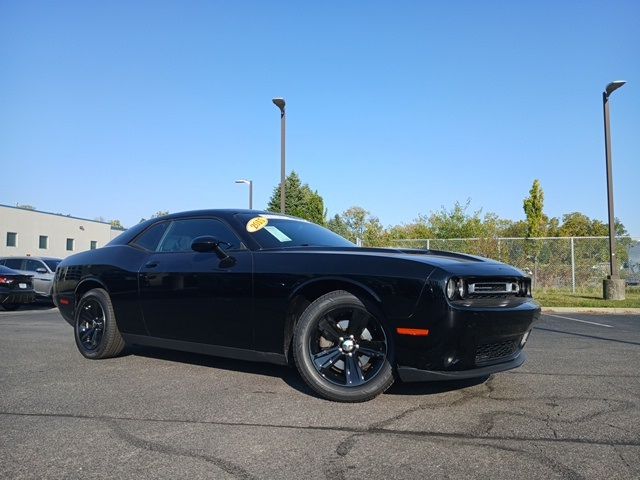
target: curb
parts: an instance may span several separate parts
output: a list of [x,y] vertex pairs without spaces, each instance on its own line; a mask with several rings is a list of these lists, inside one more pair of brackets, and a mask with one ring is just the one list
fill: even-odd
[[640,315],[640,308],[625,308],[609,307],[611,308],[603,307],[542,307],[542,313],[583,313],[600,314],[623,315]]

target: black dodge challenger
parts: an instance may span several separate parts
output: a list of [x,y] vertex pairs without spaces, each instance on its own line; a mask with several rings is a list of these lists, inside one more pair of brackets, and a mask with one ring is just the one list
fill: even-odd
[[169,215],[144,222],[124,232],[105,247],[67,257],[58,267],[54,284],[54,300],[64,318],[73,326],[77,347],[86,358],[97,359],[119,355],[128,343],[281,364],[293,362],[308,385],[320,395],[331,400],[351,402],[368,400],[385,391],[397,377],[405,381],[427,381],[478,377],[519,367],[527,358],[522,350],[541,309],[532,299],[530,279],[514,267],[482,258],[440,251],[360,248],[323,227],[293,217],[251,210],[200,210]]

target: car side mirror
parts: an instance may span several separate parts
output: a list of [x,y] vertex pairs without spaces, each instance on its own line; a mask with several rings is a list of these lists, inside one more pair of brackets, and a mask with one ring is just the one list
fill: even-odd
[[40,267],[36,269],[36,272],[38,273],[45,274],[49,272],[44,268],[44,267]]
[[220,244],[224,243],[212,236],[201,236],[196,238],[192,242],[191,247],[194,251],[202,253],[213,252],[222,260],[228,258],[228,255],[220,248]]

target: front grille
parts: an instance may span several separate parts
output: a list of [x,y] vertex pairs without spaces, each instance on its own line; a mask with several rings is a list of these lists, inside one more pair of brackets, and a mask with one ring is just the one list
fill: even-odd
[[476,293],[470,293],[464,298],[475,299],[489,299],[510,298],[514,296],[514,295],[510,293],[493,293],[489,294],[481,293],[480,294]]
[[469,285],[475,287],[475,292],[477,293],[488,292],[486,293],[493,292],[503,292],[510,291],[510,287],[508,291],[507,288],[510,285],[506,283],[495,283],[483,282],[480,282]]
[[516,281],[476,281],[470,280],[467,286],[466,298],[474,299],[485,298],[500,299],[513,297],[518,295],[521,289],[519,283]]
[[510,356],[517,350],[517,340],[512,339],[500,342],[477,345],[475,359],[476,364],[480,364]]

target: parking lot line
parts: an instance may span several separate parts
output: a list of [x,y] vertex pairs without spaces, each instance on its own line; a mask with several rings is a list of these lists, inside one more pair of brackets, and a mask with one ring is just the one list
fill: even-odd
[[569,320],[577,322],[583,323],[600,326],[609,328],[613,328],[613,326],[605,324],[589,321],[578,319],[573,318],[559,315],[545,313],[542,315],[553,317]]

